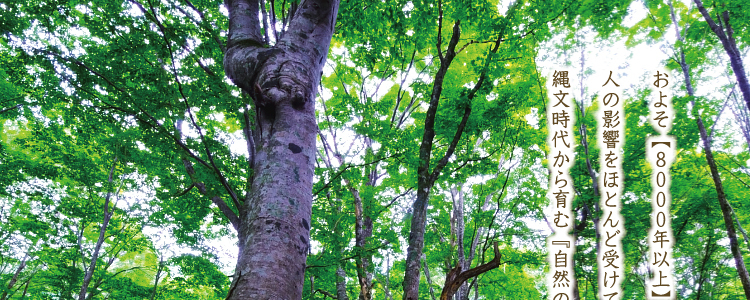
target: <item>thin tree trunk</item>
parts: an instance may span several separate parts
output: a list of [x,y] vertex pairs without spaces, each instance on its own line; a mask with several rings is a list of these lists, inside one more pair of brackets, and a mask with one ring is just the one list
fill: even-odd
[[157,267],[157,272],[155,275],[155,281],[150,298],[150,300],[154,299],[157,293],[157,289],[160,278],[164,265],[163,258],[163,254],[160,258],[159,264]]
[[18,275],[21,275],[21,270],[22,272],[25,267],[26,269],[26,260],[29,256],[29,255],[28,251],[24,256],[22,261],[21,259],[21,263],[13,274],[13,276],[8,283],[8,286],[5,291],[0,297],[0,300],[5,300],[8,296],[8,291],[10,291],[16,283],[18,280]]
[[[362,199],[358,190],[350,186],[350,191],[354,199],[355,215],[355,246],[358,253],[356,260],[357,275],[360,287],[359,300],[368,300],[372,299],[372,277],[369,269],[371,262],[371,251],[367,251],[367,244],[368,240],[372,235],[372,219],[368,216],[366,216],[363,208]],[[348,180],[346,185],[349,185]]]
[[[357,189],[351,186],[349,179],[344,182],[348,185],[354,199],[355,213],[355,243],[358,253],[358,258],[356,259],[357,273],[360,289],[359,300],[371,300],[373,296],[372,293],[373,282],[372,284],[373,275],[370,269],[372,262],[372,256],[373,252],[367,250],[368,240],[373,236],[373,221],[371,217],[371,205],[364,206],[362,197]],[[372,166],[368,173],[368,180],[365,185],[372,187],[376,186],[377,172],[377,164]],[[368,153],[372,153],[372,142],[370,138],[365,137],[365,141]],[[339,163],[344,163],[341,159]]]
[[21,299],[25,299],[26,293],[27,295],[28,288],[30,284],[30,278],[26,283],[22,294],[21,297]]
[[738,99],[736,93],[733,93],[732,97],[733,99],[731,104],[729,105],[740,128],[741,133],[745,140],[747,146],[750,150],[750,113],[747,107],[744,102]]
[[[190,187],[179,194],[183,195],[190,191],[193,187],[197,188],[200,194],[206,196],[211,194],[207,188],[204,182],[199,181],[192,162],[185,156],[182,159],[183,165],[192,183]],[[238,229],[239,223],[239,218],[221,197],[217,195],[211,196],[211,201],[216,205],[232,226],[236,229]],[[179,139],[182,139],[182,119],[178,119],[175,124],[176,129]]]
[[21,272],[25,269],[29,255],[35,244],[28,249],[21,262],[14,273],[13,277],[12,277],[7,286],[7,288],[0,297],[0,300],[5,300],[8,296],[8,292],[13,288],[16,283]]
[[[346,273],[344,269],[344,263],[340,260],[336,272],[336,289],[337,293],[336,298],[338,300],[349,300],[346,287]],[[319,154],[327,168],[334,169],[330,157],[329,152],[334,152],[334,156],[339,160],[339,163],[343,163],[343,159],[338,153],[329,148],[324,137],[321,133],[320,137],[323,142],[323,148],[324,154]],[[336,243],[335,246],[337,252],[343,256],[344,250],[341,243]],[[336,206],[336,210],[340,215],[342,212],[343,201],[340,201],[339,205]],[[333,231],[334,231],[334,235],[339,234],[337,230],[338,226],[334,226]],[[353,196],[359,197],[358,191],[356,195],[352,192]],[[350,191],[357,191],[356,189],[350,188]],[[335,141],[335,135],[332,130],[332,134]],[[349,186],[349,181],[346,181],[346,185]],[[355,208],[356,206],[356,199],[355,201]]]
[[[718,170],[713,155],[707,132],[701,117],[697,112],[694,100],[695,95],[691,82],[690,67],[686,62],[684,50],[680,48],[680,64],[684,78],[687,92],[693,107],[692,112],[695,117],[702,143],[703,149],[706,155],[706,159],[709,166],[712,178],[714,182],[718,200],[720,205],[730,243],[730,248],[734,258],[738,274],[743,287],[746,299],[750,299],[750,277],[746,268],[742,254],[739,247],[737,236],[731,214],[731,209],[726,197]],[[710,20],[710,17],[703,6],[700,0],[694,0],[699,9],[709,23],[712,29],[717,25]],[[672,18],[676,28],[678,41],[683,41],[674,13],[671,1],[669,3],[672,13]],[[748,89],[748,96],[745,100],[750,99],[750,89]],[[740,74],[745,75],[743,70],[741,74],[735,70],[736,75]],[[720,33],[714,30],[718,35]]]
[[[451,39],[445,56],[440,55],[440,66],[435,78],[425,121],[425,128],[419,152],[420,163],[418,169],[418,181],[417,198],[413,204],[410,233],[409,232],[405,274],[403,284],[404,291],[403,300],[419,300],[420,262],[424,245],[424,236],[427,217],[427,210],[430,191],[434,184],[436,177],[430,169],[430,162],[435,134],[434,123],[442,91],[442,84],[451,62],[456,55],[455,51],[460,35],[460,23],[456,22],[453,27],[453,35]],[[438,52],[443,53],[440,44],[441,35],[438,31]],[[438,164],[435,170],[438,175],[444,164]],[[439,7],[440,13],[440,21],[439,28],[442,24],[442,7]],[[453,151],[449,149],[450,154],[445,157],[451,156]],[[465,127],[465,120],[461,121]],[[453,149],[456,147],[452,143]]]
[[474,300],[479,300],[479,287],[477,282],[476,285],[474,287],[475,289]]
[[[458,260],[457,265],[461,271],[468,270],[471,261],[466,259],[464,249],[464,237],[465,233],[464,214],[464,194],[460,185],[458,188],[453,188],[451,192],[453,197],[453,216],[452,220],[454,224],[452,226],[455,230],[455,240],[457,256]],[[466,300],[468,297],[468,287],[466,283],[463,283],[459,288],[456,294],[458,300]]]
[[[484,227],[477,222],[475,222],[477,227],[476,231],[471,243],[469,251],[469,255],[466,259],[467,262],[462,269],[466,270],[470,267],[472,262],[476,256],[476,250],[478,246],[480,236],[482,236]],[[458,299],[463,300],[469,300],[469,291],[473,285],[475,289],[475,299],[478,299],[478,277],[474,277],[472,284],[468,286],[465,294]],[[490,201],[496,192],[490,192],[485,198],[480,208],[482,213],[489,209]],[[509,176],[512,166],[510,166],[505,174],[506,178],[501,189],[499,189],[500,197],[504,192],[508,182]],[[504,156],[502,156],[498,164],[498,169],[494,180],[498,179],[502,169],[502,165],[506,162]],[[491,227],[492,223],[488,226]]]
[[338,0],[305,0],[289,18],[288,28],[273,47],[265,45],[260,26],[258,0],[227,0],[226,4],[229,14],[229,29],[227,50],[224,61],[224,70],[233,83],[252,96],[256,113],[255,150],[252,179],[248,181],[250,186],[240,210],[239,243],[239,254],[234,279],[226,299],[301,299],[307,255],[309,250],[313,171],[316,154],[316,140],[317,128],[314,101],[333,32],[339,5]]
[[705,270],[706,265],[709,259],[711,253],[712,239],[712,235],[709,235],[709,238],[706,244],[706,247],[704,256],[698,276],[699,276],[698,283],[698,287],[696,295],[696,300],[700,300],[703,287],[703,284],[706,279],[704,278]]
[[385,281],[384,285],[381,281],[382,286],[383,284],[384,293],[386,297],[386,299],[391,300],[393,300],[393,298],[390,291],[390,279],[389,281],[390,273],[390,257],[388,254],[386,257],[386,270]]
[[[748,109],[750,109],[750,83],[745,72],[740,52],[737,46],[736,41],[733,35],[734,33],[730,23],[728,10],[722,13],[723,21],[723,25],[721,18],[718,19],[719,23],[717,24],[703,5],[702,0],[694,0],[699,10],[711,29],[717,36],[730,59],[730,63]],[[750,299],[750,294],[747,295]]]
[[110,200],[113,193],[111,189],[111,186],[113,182],[113,175],[116,165],[118,159],[115,157],[108,176],[108,182],[110,186],[110,191],[106,194],[103,210],[103,219],[99,234],[90,262],[89,266],[86,271],[80,290],[78,300],[86,300],[87,290],[96,268],[96,264],[98,259],[100,250],[105,240],[106,232],[109,222],[114,212],[109,210]]
[[[339,259],[338,266],[336,273],[336,282],[337,300],[349,300],[346,287],[346,279],[347,275],[344,269],[345,261]],[[338,252],[342,257],[344,253],[344,248],[339,244],[341,243],[336,243],[335,247],[338,249]],[[341,204],[338,207],[338,212],[341,213]],[[334,228],[334,235],[335,233],[338,226]]]
[[[95,296],[97,295],[96,290],[101,286],[104,281],[105,277],[100,277],[94,285],[93,289],[94,289],[86,298],[86,300],[90,300]],[[108,270],[110,266],[114,263],[115,259],[117,259],[117,256],[113,255],[107,262],[103,268],[101,268],[105,271]],[[118,251],[113,251],[113,253],[118,253]],[[117,274],[116,272],[115,275]]]
[[337,299],[338,300],[349,300],[346,289],[346,281],[345,283],[346,274],[344,270],[340,265],[337,269],[336,274]]
[[733,218],[736,222],[738,230],[740,231],[743,236],[745,242],[747,247],[749,251],[750,249],[750,238],[749,238],[747,233],[742,226],[731,205],[729,207]]
[[[581,68],[579,81],[580,91],[580,97],[578,106],[580,111],[579,132],[581,136],[581,144],[584,150],[586,165],[589,177],[591,180],[595,199],[599,198],[600,194],[597,176],[593,169],[589,153],[589,148],[587,132],[587,128],[584,120],[585,116],[584,97],[584,89],[583,85],[585,70],[585,48],[582,47],[580,64]],[[598,224],[600,212],[599,201],[593,201],[594,212],[591,212],[587,205],[582,209],[582,222],[576,225],[572,235],[574,243],[573,247],[576,247],[578,233],[585,229],[588,225],[587,220],[590,215],[595,233],[595,253],[599,253],[599,244],[600,236]],[[573,291],[573,300],[581,300],[577,277],[574,272],[572,281]],[[571,260],[572,268],[575,272],[575,260]]]
[[[477,82],[468,94],[466,106],[461,121],[445,154],[431,170],[432,149],[435,136],[435,119],[443,88],[443,82],[451,63],[457,54],[455,49],[460,37],[460,20],[454,23],[452,36],[444,55],[442,49],[442,25],[443,13],[440,1],[437,6],[439,11],[438,26],[437,48],[439,56],[440,65],[435,77],[428,107],[425,118],[425,128],[419,151],[420,162],[418,167],[417,198],[412,206],[412,214],[405,267],[405,273],[403,285],[403,300],[419,300],[420,260],[424,246],[424,236],[427,218],[427,210],[430,192],[436,180],[453,154],[466,126],[468,119],[471,114],[471,101],[482,86],[486,79],[486,71],[491,60],[491,54],[487,59]],[[502,40],[502,34],[496,41],[490,53],[496,53]]]
[[429,267],[427,263],[426,256],[427,255],[423,255],[422,260],[424,267],[424,271],[427,283],[428,283],[429,291],[432,300],[437,300],[435,296],[435,292],[433,287],[432,280],[429,270]]
[[[373,274],[370,270],[371,269],[373,252],[367,249],[368,240],[372,237],[373,231],[373,221],[371,217],[371,205],[364,205],[363,200],[358,189],[354,187],[349,179],[343,179],[351,194],[354,202],[355,214],[355,249],[357,253],[355,261],[358,281],[360,287],[359,300],[372,300]],[[375,187],[377,179],[377,164],[368,169],[368,180],[365,184],[366,186]],[[344,165],[344,160],[334,144],[334,149],[329,149],[324,141],[324,151],[328,154],[329,150],[334,152],[334,157],[336,157],[340,165]],[[369,137],[364,137],[367,153],[372,154],[372,141]],[[332,163],[325,158],[325,162],[328,168],[332,168]]]

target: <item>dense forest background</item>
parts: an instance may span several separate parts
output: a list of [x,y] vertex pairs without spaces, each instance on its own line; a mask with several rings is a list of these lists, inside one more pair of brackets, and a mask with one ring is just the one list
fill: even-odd
[[[650,264],[646,235],[650,226],[650,168],[645,158],[645,137],[655,133],[646,120],[651,93],[651,74],[665,66],[669,71],[676,119],[671,132],[679,147],[672,169],[672,225],[675,239],[673,258],[679,299],[750,299],[750,283],[744,261],[750,258],[750,243],[745,228],[750,222],[750,87],[743,66],[750,40],[750,5],[741,0],[674,1],[536,0],[387,1],[259,0],[256,17],[260,25],[258,40],[228,43],[229,11],[220,0],[27,0],[0,0],[0,299],[224,299],[231,295],[248,264],[238,264],[238,239],[245,241],[244,218],[257,206],[253,190],[258,183],[258,156],[276,121],[266,122],[273,106],[258,100],[269,93],[264,85],[238,87],[225,74],[225,54],[239,44],[267,49],[306,47],[325,54],[327,48],[288,42],[315,38],[297,30],[318,6],[333,7],[332,36],[314,102],[316,148],[312,150],[288,143],[289,156],[306,150],[314,168],[311,205],[289,199],[289,205],[308,211],[309,219],[287,221],[306,233],[292,238],[306,263],[298,281],[303,299],[482,299],[546,299],[547,237],[551,231],[545,212],[548,184],[545,103],[551,72],[556,68],[569,68],[577,105],[575,178],[576,291],[578,299],[597,299],[597,224],[601,215],[596,177],[599,167],[594,100],[609,70],[623,80],[626,133],[623,167],[626,177],[623,215],[625,219],[623,299],[644,299]],[[251,260],[286,261],[280,252],[244,254]],[[300,182],[297,168],[288,175]]]

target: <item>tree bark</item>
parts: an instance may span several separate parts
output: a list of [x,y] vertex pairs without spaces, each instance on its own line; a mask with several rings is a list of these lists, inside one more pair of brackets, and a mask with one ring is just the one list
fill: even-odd
[[[714,159],[709,138],[701,117],[696,111],[694,99],[695,95],[691,82],[690,67],[687,63],[685,57],[684,49],[680,49],[680,59],[679,63],[684,77],[686,89],[693,105],[692,111],[698,127],[703,149],[706,155],[706,159],[709,166],[712,178],[714,182],[718,200],[719,202],[730,242],[730,248],[733,255],[739,277],[743,287],[746,299],[750,299],[750,279],[739,245],[731,213],[731,208],[726,198],[719,172]],[[710,17],[703,6],[700,0],[695,0],[695,2],[709,24],[713,29],[717,25],[710,20]],[[672,11],[672,20],[676,28],[678,41],[683,41],[681,33],[675,17],[672,5],[670,0],[669,4]],[[745,75],[743,70],[741,74],[735,70],[736,75],[740,74]],[[715,31],[718,35],[724,31]],[[750,97],[750,89],[748,89],[749,95]]]
[[239,255],[234,278],[227,299],[301,299],[307,255],[309,248],[313,171],[316,154],[316,136],[317,130],[314,100],[333,32],[339,5],[338,0],[307,0],[302,2],[290,18],[287,29],[274,46],[265,45],[260,29],[258,0],[228,0],[229,22],[228,42],[224,65],[227,76],[245,92],[252,96],[255,109],[256,130],[254,130],[255,152],[250,188],[241,207],[238,235],[239,243]]
[[346,281],[345,283],[346,274],[344,270],[340,265],[337,269],[336,274],[337,299],[340,300],[349,300],[346,289]]

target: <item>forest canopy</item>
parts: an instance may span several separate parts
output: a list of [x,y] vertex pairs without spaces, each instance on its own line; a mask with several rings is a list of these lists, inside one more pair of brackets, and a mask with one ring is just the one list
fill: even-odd
[[651,264],[647,236],[651,223],[651,168],[646,160],[645,138],[657,134],[646,121],[654,71],[668,69],[675,115],[671,132],[679,146],[671,170],[671,226],[675,237],[673,259],[678,299],[750,299],[750,279],[744,262],[750,258],[750,240],[745,229],[750,221],[750,87],[744,65],[750,40],[750,10],[743,0],[628,1],[522,0],[405,1],[273,0],[122,0],[112,1],[0,0],[0,300],[13,299],[415,299],[552,299],[546,286],[549,267],[546,239],[552,231],[548,199],[547,88],[554,70],[569,69],[575,107],[574,212],[575,258],[574,300],[598,298],[599,205],[596,100],[610,71],[621,80],[625,114],[623,215],[624,221],[622,299],[645,299]]

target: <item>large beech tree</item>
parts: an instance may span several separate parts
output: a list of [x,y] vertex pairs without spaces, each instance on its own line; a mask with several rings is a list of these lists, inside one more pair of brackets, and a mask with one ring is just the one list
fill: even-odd
[[[213,203],[237,232],[240,253],[227,299],[301,299],[310,239],[313,171],[316,155],[317,128],[314,101],[336,21],[339,1],[329,0],[295,2],[280,8],[284,17],[277,22],[273,10],[271,21],[259,18],[260,13],[267,17],[267,2],[241,0],[225,2],[229,17],[226,44],[221,30],[226,19],[219,10],[219,3],[128,0],[90,4],[64,3],[3,3],[2,30],[6,36],[3,45],[12,44],[27,63],[37,62],[46,67],[58,66],[65,88],[47,90],[48,103],[64,99],[61,103],[70,102],[69,92],[91,95],[91,100],[74,99],[81,113],[104,117],[101,126],[140,126],[155,137],[141,145],[172,157],[151,157],[152,166],[161,165],[166,172],[152,177],[169,190],[165,199],[182,197],[196,192]],[[218,107],[241,121],[248,154],[245,167],[240,171],[225,167],[237,162],[217,140],[222,140],[200,114],[213,112]],[[234,98],[212,60],[218,50],[224,54],[224,71],[245,96]],[[186,219],[202,219],[210,211],[203,200],[173,204],[186,208]],[[15,39],[29,26],[50,35],[45,42],[30,45],[27,40]],[[22,96],[15,99],[20,107],[42,104]],[[70,34],[62,28],[82,30],[78,24],[87,24],[86,34]],[[65,23],[48,22],[47,15],[61,15]],[[132,83],[145,77],[150,78],[151,87]],[[186,61],[196,67],[197,74],[181,68]],[[122,159],[144,166],[128,152]],[[59,122],[71,126],[83,121],[68,118]],[[245,180],[244,195],[237,190],[243,176]],[[127,137],[121,135],[118,142],[130,145]],[[205,79],[213,83],[200,88]],[[83,286],[81,300],[87,293]],[[141,54],[130,57],[127,52]]]
[[227,299],[301,299],[307,255],[309,250],[313,171],[316,155],[316,137],[318,130],[316,122],[314,101],[333,32],[339,3],[335,0],[303,1],[291,14],[288,27],[274,46],[269,47],[262,36],[258,0],[230,0],[226,2],[229,13],[229,32],[224,64],[227,76],[246,93],[251,95],[256,112],[254,130],[245,129],[249,154],[249,163],[254,172],[249,179],[248,190],[239,208],[238,224],[239,256],[233,282]]

